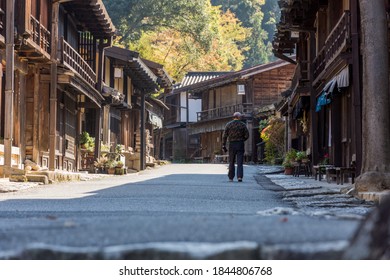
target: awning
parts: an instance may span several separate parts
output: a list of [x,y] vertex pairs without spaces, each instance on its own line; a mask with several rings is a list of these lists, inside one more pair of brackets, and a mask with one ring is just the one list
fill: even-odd
[[337,82],[336,78],[334,78],[328,82],[325,86],[322,92],[324,92],[326,95],[327,96],[331,94],[332,94],[336,87]]
[[348,87],[349,85],[349,68],[347,65],[337,76],[336,74],[335,80],[336,78],[338,88]]
[[317,101],[316,110],[318,113],[321,109],[321,107],[331,103],[332,94],[340,92],[340,89],[349,86],[349,69],[347,65],[343,70],[342,70],[326,84],[321,93]]

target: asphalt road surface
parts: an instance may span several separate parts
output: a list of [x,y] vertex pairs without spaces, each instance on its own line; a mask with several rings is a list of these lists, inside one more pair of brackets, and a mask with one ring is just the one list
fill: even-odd
[[354,219],[333,219],[278,210],[293,208],[291,201],[283,200],[281,192],[273,191],[266,181],[258,184],[255,178],[259,171],[257,166],[245,166],[244,182],[229,182],[227,176],[227,167],[223,164],[171,164],[157,168],[123,176],[111,176],[105,179],[82,182],[63,183],[37,187],[12,193],[0,193],[0,258],[11,258],[29,248],[69,248],[80,251],[97,250],[104,248],[125,248],[122,246],[136,246],[137,250],[149,250],[155,246],[167,245],[176,248],[182,244],[197,246],[230,245],[242,246],[254,244],[261,246],[283,246],[315,244],[344,244],[353,234],[360,221]]

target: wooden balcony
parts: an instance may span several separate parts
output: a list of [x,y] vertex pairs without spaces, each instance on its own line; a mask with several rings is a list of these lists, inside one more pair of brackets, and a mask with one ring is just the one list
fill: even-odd
[[0,7],[0,37],[2,37],[1,39],[2,43],[5,43],[5,12]]
[[327,38],[324,46],[319,52],[317,56],[313,62],[314,74],[313,79],[315,82],[318,81],[326,70],[327,67],[348,47],[351,37],[351,27],[350,12],[346,10],[340,19]]
[[30,18],[32,41],[36,44],[45,52],[49,54],[50,54],[50,44],[51,38],[49,30],[48,30],[36,19],[32,16],[30,16]]
[[252,104],[247,103],[243,104],[239,104],[216,108],[199,112],[197,112],[197,122],[204,121],[216,120],[233,116],[234,112],[240,112],[244,114],[246,113],[250,113],[252,108]]
[[29,18],[29,23],[25,26],[24,22],[18,24],[23,24],[18,30],[18,32],[15,37],[15,50],[18,53],[19,57],[27,59],[31,63],[46,63],[50,60],[51,44],[51,35],[49,30],[43,25],[34,17],[31,14]]
[[60,43],[60,60],[63,64],[71,69],[87,82],[91,87],[95,88],[97,77],[95,72],[76,50],[72,48],[70,44],[65,41],[64,38],[61,38]]

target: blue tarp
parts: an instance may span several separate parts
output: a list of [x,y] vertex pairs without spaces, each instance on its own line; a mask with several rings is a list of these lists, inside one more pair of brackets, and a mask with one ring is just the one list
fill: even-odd
[[329,99],[328,96],[327,92],[323,91],[319,97],[317,101],[316,110],[316,112],[319,112],[321,110],[322,106],[329,105],[327,104],[331,103],[330,97]]
[[317,101],[316,110],[316,112],[319,112],[323,106],[327,105],[331,103],[331,94],[334,90],[337,82],[336,79],[333,79],[327,83],[324,88],[322,92]]

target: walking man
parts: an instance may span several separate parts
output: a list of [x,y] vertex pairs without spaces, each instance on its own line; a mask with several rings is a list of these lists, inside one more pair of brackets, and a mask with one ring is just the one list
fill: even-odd
[[[249,132],[245,123],[240,120],[242,116],[240,112],[235,112],[233,115],[233,120],[228,123],[225,127],[222,139],[223,148],[224,152],[229,151],[229,166],[228,179],[232,182],[235,176],[235,162],[237,159],[237,176],[238,182],[242,182],[243,174],[243,162],[245,146],[244,142],[249,138]],[[226,147],[227,141],[229,141],[228,150]]]

